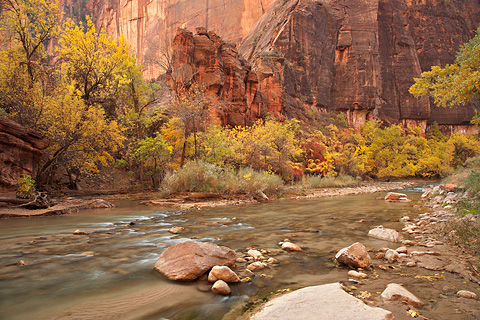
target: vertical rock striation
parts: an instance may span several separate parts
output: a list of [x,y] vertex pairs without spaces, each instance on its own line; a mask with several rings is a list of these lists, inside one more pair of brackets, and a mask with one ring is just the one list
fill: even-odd
[[36,131],[28,129],[13,121],[0,116],[0,193],[15,191],[17,182],[24,174],[35,175],[42,155],[42,150],[48,146],[49,142]]

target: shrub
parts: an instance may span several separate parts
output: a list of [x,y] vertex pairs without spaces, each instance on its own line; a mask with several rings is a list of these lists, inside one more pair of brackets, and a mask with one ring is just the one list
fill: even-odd
[[343,174],[341,174],[336,177],[330,176],[323,177],[317,176],[313,176],[307,179],[305,183],[306,186],[312,188],[318,188],[341,187],[348,187],[357,186],[361,183],[361,179],[357,179],[351,176]]
[[167,194],[171,194],[181,192],[215,192],[229,194],[241,193],[252,194],[256,194],[260,192],[275,193],[283,184],[283,180],[276,175],[266,172],[259,172],[255,171],[251,168],[242,168],[238,171],[222,168],[218,166],[201,161],[196,162],[190,162],[174,173],[166,176],[162,183],[162,190]]
[[27,174],[23,174],[23,177],[19,179],[17,186],[16,195],[19,198],[28,199],[33,197],[35,193],[36,189],[35,188],[35,180],[33,180],[31,176]]

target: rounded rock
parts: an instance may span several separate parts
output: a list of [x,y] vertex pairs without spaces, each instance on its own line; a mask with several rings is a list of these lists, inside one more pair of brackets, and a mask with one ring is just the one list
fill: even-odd
[[225,295],[229,295],[231,293],[231,289],[230,288],[226,282],[222,280],[217,280],[213,285],[211,289],[214,293]]

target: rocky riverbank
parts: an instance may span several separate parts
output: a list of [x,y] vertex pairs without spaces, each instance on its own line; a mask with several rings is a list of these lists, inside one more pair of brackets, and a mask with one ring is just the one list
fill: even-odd
[[[380,226],[369,231],[369,236],[388,241],[390,247],[366,248],[359,242],[339,251],[335,257],[339,264],[338,268],[345,268],[346,277],[339,280],[340,286],[333,284],[311,287],[289,293],[290,289],[273,293],[269,302],[265,303],[263,298],[259,301],[254,298],[248,303],[253,309],[232,310],[224,319],[257,319],[291,319],[292,315],[307,314],[311,318],[319,319],[346,318],[356,315],[356,319],[449,319],[480,319],[480,303],[477,299],[480,295],[480,280],[475,257],[466,253],[460,248],[447,243],[437,231],[452,219],[475,219],[471,216],[464,218],[456,218],[453,212],[456,208],[452,205],[462,200],[463,194],[454,193],[451,186],[439,185],[424,190],[421,204],[432,209],[414,219],[404,215],[401,219],[405,227],[400,232]],[[424,286],[424,290],[418,292],[418,285]],[[415,292],[408,291],[412,286],[417,288]],[[339,288],[351,295],[342,295]],[[314,315],[308,310],[318,310]],[[318,299],[319,295],[327,298]]]
[[412,182],[370,182],[356,187],[332,188],[309,189],[298,186],[288,187],[283,190],[277,195],[269,197],[262,193],[252,197],[241,194],[233,195],[228,196],[216,193],[199,193],[193,192],[180,194],[167,198],[160,197],[158,193],[149,192],[138,194],[113,194],[110,192],[101,199],[89,199],[89,195],[73,197],[66,200],[58,198],[54,200],[55,205],[45,209],[39,209],[31,210],[17,206],[0,206],[0,218],[22,218],[38,216],[46,216],[75,213],[81,210],[95,208],[110,208],[116,200],[138,200],[140,197],[145,205],[161,207],[176,208],[184,210],[223,206],[240,205],[268,201],[287,199],[299,199],[328,197],[350,195],[382,192],[394,190],[399,190],[412,187],[416,184]]

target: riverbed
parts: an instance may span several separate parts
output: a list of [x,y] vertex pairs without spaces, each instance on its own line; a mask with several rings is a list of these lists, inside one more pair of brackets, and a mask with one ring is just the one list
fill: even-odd
[[[399,230],[404,226],[398,221],[405,214],[413,218],[429,209],[418,206],[419,188],[406,191],[412,201],[405,203],[389,203],[383,200],[384,193],[378,193],[316,199],[284,200],[236,206],[183,210],[145,206],[135,201],[118,201],[115,208],[88,210],[69,215],[0,220],[0,312],[2,319],[190,319],[220,319],[235,305],[241,304],[253,295],[285,289],[290,290],[306,286],[335,282],[346,278],[346,269],[335,265],[332,259],[338,250],[358,241],[371,250],[393,245],[389,242],[367,237],[368,230],[378,225]],[[281,263],[277,266],[263,271],[251,281],[232,286],[232,293],[228,298],[210,293],[203,282],[179,283],[169,281],[152,269],[164,249],[177,243],[191,239],[224,245],[240,253],[249,247],[266,250]],[[287,238],[302,247],[302,252],[288,253],[281,250],[277,243]],[[409,289],[416,293],[427,290],[432,284],[417,279]],[[429,307],[428,314],[439,315],[434,319],[442,319],[443,309],[437,302],[438,308]],[[167,231],[173,226],[186,228],[179,234],[172,234]],[[462,279],[457,277],[444,285],[462,283]],[[77,228],[89,234],[73,235]],[[471,319],[467,316],[456,319]]]

